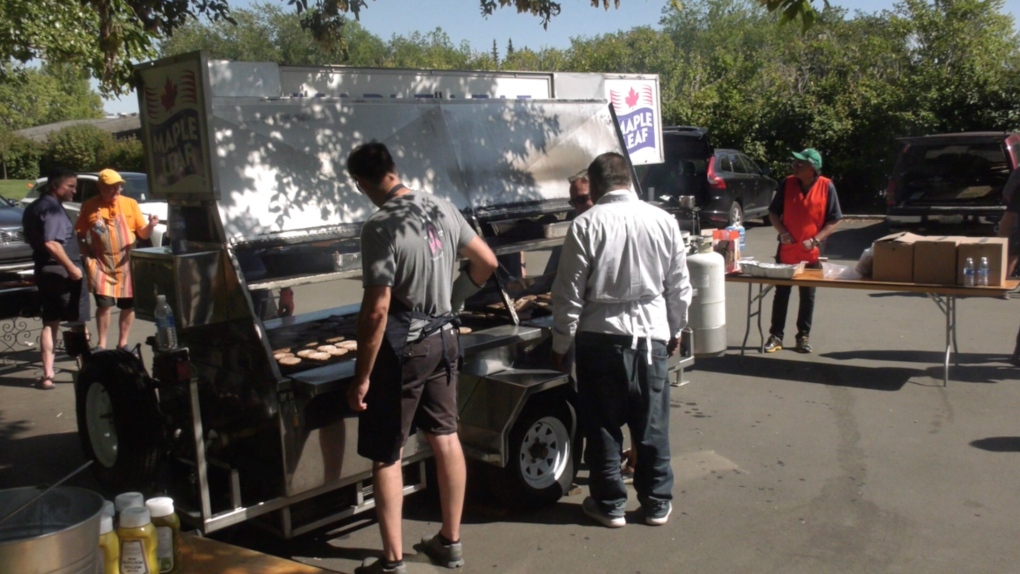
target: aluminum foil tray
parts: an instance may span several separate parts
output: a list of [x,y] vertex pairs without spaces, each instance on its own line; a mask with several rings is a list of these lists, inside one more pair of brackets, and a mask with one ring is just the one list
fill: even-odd
[[745,261],[741,261],[741,272],[749,276],[784,279],[790,279],[803,272],[806,264],[802,262],[798,264],[783,264],[767,262]]

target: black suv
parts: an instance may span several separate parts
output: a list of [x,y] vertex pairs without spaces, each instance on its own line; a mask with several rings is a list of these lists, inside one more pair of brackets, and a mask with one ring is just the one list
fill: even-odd
[[661,200],[666,195],[669,203],[677,202],[679,196],[693,196],[700,213],[701,224],[706,227],[721,227],[745,223],[748,219],[766,217],[769,204],[777,187],[777,182],[769,176],[768,171],[759,167],[754,161],[738,150],[713,148],[705,128],[689,127],[665,127],[663,133],[664,163],[639,167],[638,174],[642,190],[650,196]]
[[1003,188],[1011,172],[1016,169],[1020,158],[1020,134],[1008,132],[961,132],[899,139],[903,145],[886,189],[887,221],[893,224],[926,223],[931,220],[952,221],[967,219],[976,222],[997,222],[1001,217],[1005,208],[1002,198]]
[[33,265],[32,258],[32,249],[25,241],[22,226],[23,209],[11,200],[0,197],[0,274],[28,270],[32,269]]

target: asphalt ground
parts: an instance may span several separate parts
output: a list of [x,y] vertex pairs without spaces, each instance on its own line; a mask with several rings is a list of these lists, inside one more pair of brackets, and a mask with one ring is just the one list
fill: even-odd
[[[751,348],[741,357],[747,286],[727,285],[727,352],[721,357],[697,359],[685,386],[672,389],[671,447],[676,478],[674,512],[667,526],[644,526],[632,497],[627,527],[611,531],[592,522],[579,509],[587,490],[585,468],[577,478],[578,488],[551,507],[528,511],[498,505],[479,468],[472,465],[463,531],[467,572],[777,572],[790,573],[903,572],[908,573],[1015,572],[1020,561],[1016,522],[1020,514],[1020,416],[1020,370],[1007,363],[1020,318],[1017,299],[961,299],[958,303],[959,365],[951,368],[949,385],[942,386],[945,317],[926,296],[824,288],[817,293],[811,355],[785,350],[765,356]],[[29,386],[40,373],[38,365],[0,365],[0,488],[53,482],[84,462],[76,430],[70,361],[61,361],[56,391],[38,391]],[[346,573],[381,549],[377,526],[369,513],[290,541],[277,541],[251,528],[235,528],[217,536],[223,540]],[[412,543],[437,531],[439,512],[434,498],[423,492],[405,500],[404,545],[410,573],[443,571],[413,552]],[[829,242],[827,254],[833,262],[852,265],[866,245],[889,230],[879,220],[847,220]],[[358,301],[358,283],[348,280],[344,285],[304,287],[296,291],[298,311]],[[775,233],[766,226],[751,226],[747,233],[748,253],[763,261],[775,252]],[[139,341],[154,331],[151,323],[137,322],[131,339]],[[798,294],[793,293],[786,332],[793,333]],[[87,470],[69,483],[95,487]],[[541,269],[543,254],[529,254],[529,269]],[[0,355],[6,361],[34,358],[33,352]],[[759,345],[755,331],[748,344]]]

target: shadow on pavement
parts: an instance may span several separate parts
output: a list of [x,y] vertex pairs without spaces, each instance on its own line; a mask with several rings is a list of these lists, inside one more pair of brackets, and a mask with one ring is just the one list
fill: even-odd
[[[953,361],[959,361],[959,365],[950,362],[949,382],[988,383],[999,383],[1020,378],[1020,369],[1010,364],[1009,354],[958,353],[953,355]],[[867,360],[891,362],[909,362],[930,365],[924,369],[929,376],[941,380],[943,376],[944,352],[937,352],[890,350],[867,350],[865,351],[849,351],[825,353],[818,356],[841,361],[852,360]]]
[[868,367],[848,365],[838,365],[806,361],[790,360],[773,356],[735,355],[727,355],[722,357],[698,359],[695,369],[718,373],[756,377],[883,391],[896,391],[901,389],[910,379],[918,374],[917,370],[894,367]]
[[1020,437],[1014,436],[1006,437],[991,437],[984,439],[975,440],[970,443],[973,447],[992,452],[1020,452]]
[[[77,433],[71,432],[31,436],[20,438],[14,437],[31,430],[33,422],[24,420],[6,420],[0,412],[0,488],[11,488],[54,483],[59,480],[84,463],[85,459]],[[99,491],[99,486],[91,472],[87,469],[68,480],[65,484],[69,486],[77,486]]]

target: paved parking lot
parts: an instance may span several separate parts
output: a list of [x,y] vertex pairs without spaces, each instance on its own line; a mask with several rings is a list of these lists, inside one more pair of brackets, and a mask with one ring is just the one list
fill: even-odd
[[[674,390],[671,441],[676,482],[674,515],[664,528],[647,527],[630,513],[626,529],[608,530],[589,521],[579,509],[587,490],[585,470],[578,478],[579,489],[550,508],[519,512],[499,507],[478,479],[473,486],[464,526],[466,572],[916,572],[939,573],[1016,571],[1020,558],[1015,522],[1020,514],[1020,415],[1020,370],[1006,362],[1020,318],[1018,300],[967,299],[958,301],[960,364],[951,369],[948,387],[941,386],[944,318],[933,302],[923,296],[832,289],[818,291],[811,356],[788,352],[739,355],[747,287],[733,284],[727,287],[728,351],[723,357],[698,360],[686,386]],[[0,370],[0,488],[51,481],[84,462],[77,440],[70,372],[61,372],[55,392],[30,389],[37,367]],[[381,549],[376,525],[365,517],[287,542],[273,541],[246,528],[223,534],[231,541],[346,573]],[[412,554],[412,543],[438,529],[438,508],[427,495],[414,495],[405,502],[405,547],[412,572],[440,572]],[[852,263],[869,242],[887,231],[878,221],[848,221],[832,239],[827,254],[836,262]],[[343,295],[321,288],[298,290],[298,308],[338,298],[357,300],[359,286],[351,281]],[[763,259],[775,250],[775,233],[759,225],[748,230],[749,252]],[[135,339],[152,333],[152,324],[137,322]],[[792,297],[788,331],[792,333],[797,293]],[[72,482],[88,486],[92,478],[83,475]]]

